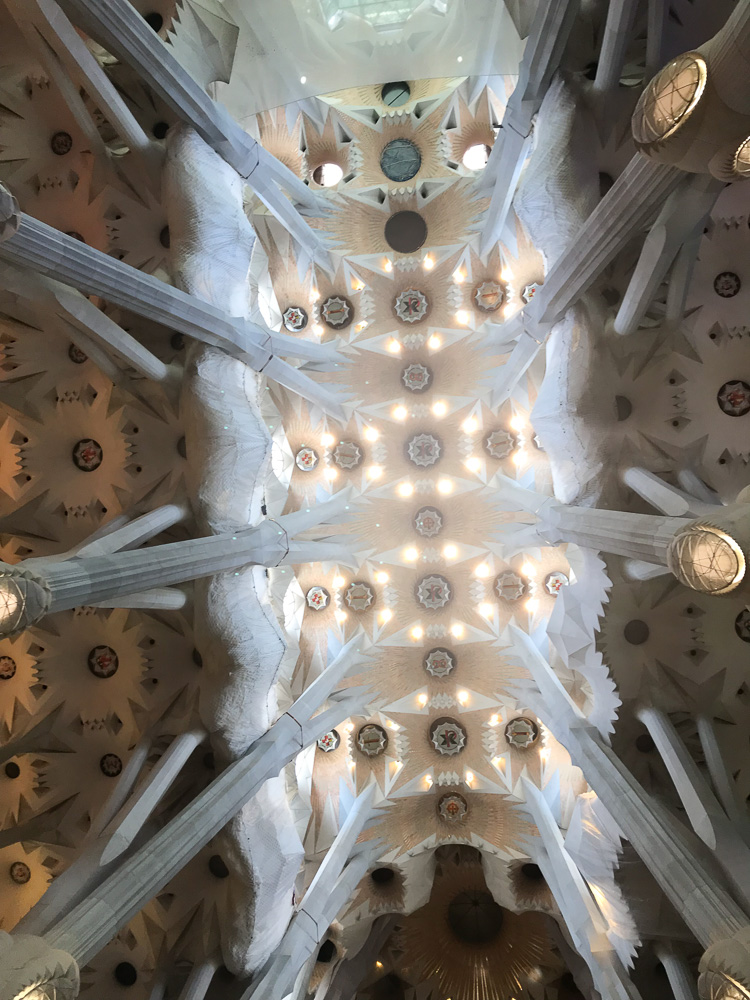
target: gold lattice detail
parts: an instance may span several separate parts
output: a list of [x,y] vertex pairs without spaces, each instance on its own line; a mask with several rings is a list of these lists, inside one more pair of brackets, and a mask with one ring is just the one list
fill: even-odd
[[707,77],[707,68],[704,59],[698,53],[686,53],[671,61],[650,83],[642,95],[633,118],[633,134],[637,143],[647,145],[664,140],[674,133],[684,122],[698,103],[704,91]]

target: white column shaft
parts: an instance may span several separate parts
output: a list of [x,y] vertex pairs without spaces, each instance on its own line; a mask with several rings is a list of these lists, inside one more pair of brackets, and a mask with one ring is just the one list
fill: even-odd
[[657,945],[656,953],[666,972],[675,1000],[698,1000],[698,992],[695,978],[691,973],[685,960],[673,950],[663,945]]

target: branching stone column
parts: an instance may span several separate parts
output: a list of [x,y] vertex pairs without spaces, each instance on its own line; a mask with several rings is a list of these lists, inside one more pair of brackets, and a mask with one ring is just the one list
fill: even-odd
[[695,980],[689,969],[687,964],[683,957],[672,948],[666,945],[661,944],[656,946],[656,954],[664,969],[667,974],[674,996],[675,1000],[698,1000],[698,993]]
[[329,266],[329,256],[319,237],[276,185],[284,187],[297,202],[313,212],[321,208],[317,196],[295,174],[269,153],[237,124],[222,106],[211,99],[202,88],[185,70],[168,47],[127,0],[61,0],[60,4],[73,20],[124,62],[132,66],[150,86],[184,122],[194,127],[204,139],[233,166],[299,244],[322,266]]
[[16,935],[12,936],[0,930],[0,1000],[43,1000],[48,997],[57,1000],[72,1000],[78,995],[79,983],[78,965],[71,955],[50,945],[42,939],[29,935]]
[[606,922],[597,908],[589,888],[565,847],[561,833],[543,794],[534,784],[524,777],[522,781],[526,803],[525,808],[531,816],[539,832],[541,843],[529,841],[529,850],[541,870],[558,906],[577,950],[585,960],[595,985],[602,998],[609,1000],[636,1000],[640,995],[608,939]]
[[[7,214],[9,231],[5,238],[0,232],[0,259],[20,268],[27,268],[85,293],[98,295],[113,304],[224,351],[243,360],[252,368],[317,404],[338,419],[344,419],[342,407],[332,392],[280,358],[280,353],[306,360],[330,362],[342,361],[343,357],[325,345],[271,331],[247,319],[231,317],[223,310],[93,248],[23,213],[13,213],[15,201],[7,190],[0,185],[0,220]],[[73,302],[59,299],[62,308],[75,309]],[[128,344],[120,338],[123,348]]]
[[[362,713],[369,694],[369,688],[357,687],[338,692],[334,690],[348,673],[361,669],[366,661],[360,650],[362,636],[358,633],[290,708],[251,748],[246,755],[231,764],[179,814],[142,846],[124,860],[121,865],[60,921],[44,935],[50,947],[65,949],[81,965],[85,964],[155,895],[193,858],[260,789],[269,778],[273,777],[303,749],[350,715]],[[332,701],[332,706],[315,714],[327,700]]]
[[668,770],[692,826],[696,833],[713,852],[745,907],[750,908],[750,852],[724,811],[693,760],[666,712],[652,705],[644,705],[637,709],[637,715],[647,728]]
[[697,842],[671,815],[668,810],[647,793],[574,703],[550,666],[527,635],[515,627],[510,627],[516,653],[530,672],[538,689],[537,695],[524,689],[523,698],[563,744],[623,834],[630,842],[696,938],[707,948],[705,959],[711,973],[726,959],[725,950],[731,946],[736,977],[750,992],[750,950],[744,938],[750,931],[750,920],[704,862]]
[[167,586],[252,564],[267,566],[329,560],[349,564],[352,551],[336,538],[323,541],[295,541],[293,535],[328,520],[339,518],[347,507],[348,494],[344,493],[327,503],[274,520],[267,519],[257,526],[243,532],[205,537],[129,551],[63,560],[33,560],[33,569],[26,569],[22,563],[14,566],[0,564],[0,635],[6,636],[18,633],[48,614],[84,605],[107,602],[139,592],[145,579],[155,587]]

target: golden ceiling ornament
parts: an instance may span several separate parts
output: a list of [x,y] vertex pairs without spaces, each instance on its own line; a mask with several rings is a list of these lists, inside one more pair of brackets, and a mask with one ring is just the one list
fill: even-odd
[[705,90],[707,78],[707,64],[699,52],[687,52],[673,59],[652,79],[641,95],[632,117],[632,129],[634,140],[639,148],[648,149],[672,136],[688,119],[701,99]]
[[698,990],[701,1000],[750,1000],[750,929],[742,928],[733,937],[720,940],[709,946],[701,957],[699,968]]
[[[437,874],[429,902],[405,918],[399,937],[399,944],[404,956],[405,971],[413,981],[435,981],[440,995],[457,1000],[518,1000],[526,980],[539,980],[539,963],[544,963],[550,953],[542,915],[534,913],[514,914],[497,906],[488,892],[480,865],[465,866],[447,865]],[[474,944],[466,938],[483,938]]]
[[0,638],[7,638],[23,631],[46,614],[51,604],[51,593],[45,580],[30,571],[16,567],[0,563]]
[[750,178],[750,135],[739,145],[734,155],[733,162],[733,173],[736,177],[741,179]]
[[695,523],[678,532],[670,542],[667,551],[667,566],[679,581],[691,589],[707,594],[720,595],[733,591],[744,579],[746,571],[746,561],[744,553],[737,541],[720,527],[702,523]]

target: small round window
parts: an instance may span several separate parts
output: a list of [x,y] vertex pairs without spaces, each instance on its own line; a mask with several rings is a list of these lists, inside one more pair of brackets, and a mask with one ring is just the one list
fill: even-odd
[[380,162],[381,169],[387,178],[396,182],[404,182],[413,178],[419,171],[421,164],[421,155],[418,147],[411,140],[404,138],[398,138],[389,142],[382,151]]
[[404,81],[397,81],[384,84],[381,91],[381,99],[384,104],[390,107],[397,107],[401,106],[407,102],[412,94],[409,85]]

